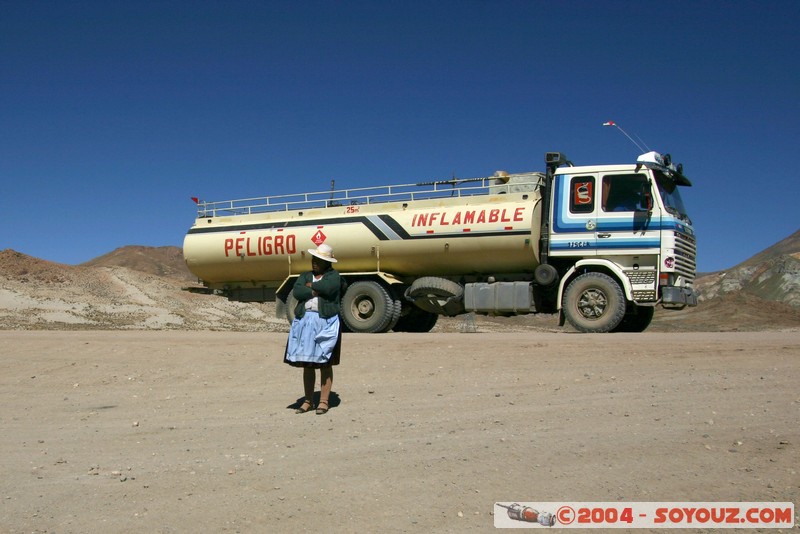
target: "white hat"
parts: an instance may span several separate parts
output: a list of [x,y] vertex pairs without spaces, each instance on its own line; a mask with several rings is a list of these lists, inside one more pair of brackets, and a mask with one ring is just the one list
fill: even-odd
[[334,257],[333,248],[326,244],[320,244],[317,249],[308,249],[308,252],[312,255],[318,258],[332,263],[336,263],[337,261]]

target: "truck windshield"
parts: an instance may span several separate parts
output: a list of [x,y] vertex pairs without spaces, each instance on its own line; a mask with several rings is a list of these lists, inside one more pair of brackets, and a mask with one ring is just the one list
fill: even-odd
[[662,200],[666,210],[670,213],[688,221],[688,216],[679,191],[679,188],[673,179],[660,172],[654,172]]

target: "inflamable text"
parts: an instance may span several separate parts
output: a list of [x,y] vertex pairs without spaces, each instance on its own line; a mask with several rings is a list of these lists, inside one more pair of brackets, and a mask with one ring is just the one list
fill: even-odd
[[445,211],[439,212],[421,213],[413,215],[411,226],[415,227],[458,225],[476,224],[506,222],[523,222],[525,207],[518,207],[512,210],[507,208],[497,209],[462,210],[454,212],[449,212]]

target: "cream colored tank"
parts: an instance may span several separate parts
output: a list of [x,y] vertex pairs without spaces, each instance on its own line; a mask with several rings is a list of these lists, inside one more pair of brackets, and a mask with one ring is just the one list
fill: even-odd
[[309,250],[324,242],[334,248],[336,260],[336,269],[342,273],[381,271],[408,280],[423,276],[490,275],[508,273],[531,274],[539,263],[538,244],[540,229],[540,196],[538,190],[518,191],[506,188],[504,193],[383,203],[344,205],[322,208],[231,216],[199,217],[186,236],[184,242],[184,256],[189,269],[209,287],[277,287],[290,275],[310,269]]

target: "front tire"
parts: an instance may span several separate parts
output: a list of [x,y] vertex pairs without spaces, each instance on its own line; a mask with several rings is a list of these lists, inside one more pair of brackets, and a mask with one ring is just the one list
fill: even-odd
[[563,297],[562,304],[566,319],[576,330],[586,333],[603,333],[612,331],[620,324],[625,315],[626,303],[622,289],[614,279],[605,274],[592,272],[577,277],[570,283]]

